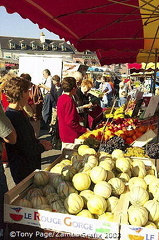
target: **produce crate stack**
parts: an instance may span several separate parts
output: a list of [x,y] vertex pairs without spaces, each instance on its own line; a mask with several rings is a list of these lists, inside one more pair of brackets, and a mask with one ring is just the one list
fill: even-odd
[[[60,157],[55,160],[45,171],[35,171],[15,187],[5,194],[5,220],[10,231],[14,226],[19,227],[25,226],[32,228],[38,229],[37,231],[63,234],[66,238],[69,238],[68,233],[76,239],[82,236],[85,238],[129,240],[130,239],[140,239],[134,237],[142,237],[141,239],[150,239],[153,232],[154,239],[157,240],[159,224],[158,192],[159,179],[157,177],[157,171],[153,160],[145,158],[143,152],[138,149],[132,150],[125,152],[119,149],[113,150],[111,154],[103,151],[97,151],[87,145],[81,144],[77,150],[64,149]],[[136,153],[140,153],[142,157],[131,157]],[[154,227],[152,230],[146,227]],[[154,222],[151,225],[148,221]]]

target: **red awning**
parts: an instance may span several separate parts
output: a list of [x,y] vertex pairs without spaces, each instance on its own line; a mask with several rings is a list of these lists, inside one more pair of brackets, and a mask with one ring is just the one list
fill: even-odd
[[130,64],[129,62],[128,67],[128,69],[137,69],[138,70],[142,68],[142,64],[138,63],[134,63]]
[[77,0],[44,0],[16,0],[12,1],[6,0],[1,0],[0,5],[6,7],[8,13],[18,12],[23,18],[28,18],[33,22],[38,24],[40,28],[47,28],[48,30],[53,32],[66,40],[70,41],[79,51],[89,50],[94,51],[98,49],[110,50],[111,49],[126,50],[130,49],[134,50],[145,49],[149,50],[159,48],[159,31],[158,4],[158,0],[124,0],[120,1],[108,0],[91,0],[87,1]]

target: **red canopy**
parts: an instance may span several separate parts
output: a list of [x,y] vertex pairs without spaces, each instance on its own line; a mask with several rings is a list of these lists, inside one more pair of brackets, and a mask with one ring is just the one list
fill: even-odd
[[[17,12],[24,18],[28,18],[33,22],[38,24],[40,28],[46,28],[63,38],[70,41],[79,51],[89,50],[94,51],[98,49],[110,50],[111,49],[125,50],[132,49],[130,50],[145,49],[151,49],[153,43],[154,48],[159,47],[158,30],[158,11],[159,13],[158,4],[158,0],[117,0],[85,0],[87,1],[79,0],[13,0],[0,0],[0,5],[5,6],[9,14],[10,13]],[[155,42],[153,42],[155,37]]]

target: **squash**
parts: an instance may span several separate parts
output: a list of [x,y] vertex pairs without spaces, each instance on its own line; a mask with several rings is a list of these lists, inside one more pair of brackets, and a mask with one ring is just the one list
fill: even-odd
[[58,175],[55,175],[52,179],[51,183],[56,190],[57,188],[61,182],[63,182],[61,174],[56,174]]
[[44,186],[48,184],[49,180],[49,176],[48,172],[44,171],[37,171],[39,172],[35,172],[34,179],[34,184],[39,187],[40,186]]
[[[83,144],[79,146],[78,149],[78,154],[82,156],[85,154],[85,150],[89,148],[89,146],[84,144]],[[71,160],[72,162],[72,159]]]
[[108,212],[106,212],[101,215],[99,215],[98,219],[100,220],[104,220],[108,222],[114,222],[114,213]]
[[123,181],[125,183],[126,183],[130,180],[130,176],[126,173],[122,172],[123,173],[120,173],[116,176]]
[[52,202],[50,205],[52,209],[53,212],[59,212],[61,208],[64,208],[64,202],[62,200],[59,200]]
[[94,192],[95,194],[103,197],[107,199],[109,197],[110,197],[112,189],[111,185],[105,181],[100,181],[102,182],[97,182],[99,183],[95,184],[94,188]]
[[107,201],[107,212],[115,212],[116,208],[118,204],[119,200],[117,197],[113,196],[112,196],[108,198]]
[[146,176],[146,171],[145,167],[135,166],[136,167],[132,167],[131,172],[132,172],[132,176],[134,177],[138,177],[143,178]]
[[56,190],[51,184],[47,184],[42,190],[44,194],[44,196],[46,196],[51,193],[55,193],[56,191]]
[[51,168],[50,172],[53,173],[61,174],[62,170],[65,165],[64,163],[58,163],[52,168]]
[[132,167],[138,166],[139,167],[145,168],[145,165],[143,161],[141,160],[133,160],[132,163]]
[[83,161],[76,160],[77,161],[75,161],[72,163],[72,167],[75,168],[77,172],[81,169],[83,168]]
[[87,203],[87,207],[89,211],[93,214],[101,215],[102,214],[106,211],[107,207],[107,203],[105,199],[103,197],[95,195],[93,195],[88,199]]
[[65,209],[71,214],[76,214],[80,212],[83,208],[84,206],[84,202],[82,197],[76,193],[72,193],[65,199],[64,203]]
[[134,187],[130,190],[130,196],[129,194],[130,200],[130,202],[133,206],[133,204],[136,205],[143,206],[149,199],[149,195],[147,191],[143,188],[138,186]]
[[90,218],[94,219],[94,215],[92,213],[91,214],[89,210],[85,209],[84,209],[78,213],[77,216],[86,217],[86,218]]
[[47,199],[49,203],[50,204],[55,201],[60,200],[60,196],[56,193],[51,193],[45,197],[47,198]]
[[119,157],[121,158],[117,158],[115,164],[117,171],[122,172],[126,172],[131,169],[129,168],[131,167],[129,161],[125,158],[123,157]]
[[91,180],[90,177],[85,173],[81,172],[76,174],[73,176],[73,177],[72,181],[73,185],[75,188],[76,189],[79,191],[81,191],[85,190],[89,188],[91,184]]
[[92,169],[94,167],[98,165],[98,158],[94,155],[86,154],[82,157],[84,157],[84,167],[87,167]]
[[31,200],[31,203],[33,207],[33,208],[40,209],[41,205],[46,204],[48,204],[48,202],[47,198],[46,198],[42,196],[35,196],[37,197],[33,197]]
[[152,222],[157,221],[159,221],[159,202],[158,202],[155,200],[151,200],[147,201],[144,205],[145,209],[146,208],[148,212],[148,220],[150,221],[154,221]]
[[148,219],[148,212],[146,208],[142,206],[132,205],[128,208],[128,215],[129,223],[134,226],[138,226],[142,227],[143,226],[147,223]]
[[67,159],[63,159],[60,163],[65,165],[66,166],[72,165],[72,164],[71,160]]
[[30,201],[26,199],[21,199],[17,201],[16,201],[15,205],[23,207],[32,208],[32,205]]
[[52,212],[52,210],[51,206],[47,204],[44,204],[40,206],[40,209],[43,210],[47,211]]
[[99,166],[103,167],[104,169],[108,171],[112,171],[112,170],[114,167],[114,162],[111,160],[103,160],[105,161],[101,161],[99,164]]
[[157,178],[158,179],[154,179],[154,181],[152,181],[149,185],[149,192],[153,193],[156,188],[159,188],[159,179]]
[[148,228],[152,228],[157,229],[157,226],[155,225],[156,224],[150,221],[148,221],[144,227]]
[[93,183],[98,183],[98,182],[106,180],[107,176],[107,171],[103,168],[99,166],[97,166],[93,168],[90,172],[90,177]]
[[153,175],[149,175],[149,174],[145,176],[144,179],[147,185],[150,185],[150,183],[155,181],[157,178],[157,177]]
[[123,151],[119,149],[115,149],[114,151],[113,149],[112,155],[111,153],[112,159],[116,160],[117,158],[124,157],[124,152]]
[[107,171],[107,176],[106,181],[108,182],[110,179],[115,177],[115,174],[111,171]]
[[92,155],[96,155],[97,153],[95,150],[95,149],[88,147],[90,148],[85,148],[82,155],[83,156],[86,154]]
[[67,182],[61,182],[57,188],[57,193],[60,197],[64,199],[65,198],[71,193],[77,193],[77,190],[75,189],[71,183]]
[[27,200],[32,200],[30,199],[36,196],[44,196],[43,190],[38,188],[31,188],[27,193],[25,197]]
[[112,189],[112,194],[115,196],[121,195],[124,191],[125,189],[125,185],[123,181],[121,179],[117,178],[113,178],[111,179],[107,182],[111,185]]
[[98,155],[99,161],[100,161],[102,157],[106,157],[111,158],[111,155],[108,153],[104,151],[100,151],[99,153],[98,151]]
[[94,192],[90,190],[85,190],[81,191],[79,195],[82,196],[82,197],[84,201],[84,207],[87,207],[87,202],[89,198],[93,195],[94,195]]
[[59,213],[68,214],[69,214],[67,210],[66,210],[64,206],[62,207],[58,210]]
[[77,172],[77,170],[71,166],[68,165],[68,166],[63,167],[62,171],[61,172],[61,176],[62,180],[67,181],[71,181],[73,177]]
[[75,151],[74,153],[71,157],[71,161],[72,165],[73,165],[75,161],[82,162],[83,161],[83,157],[77,153]]
[[147,189],[147,185],[144,179],[143,179],[139,177],[133,177],[129,180],[128,185],[129,183],[129,187],[130,191],[133,187],[138,186],[139,186],[145,189],[146,190]]

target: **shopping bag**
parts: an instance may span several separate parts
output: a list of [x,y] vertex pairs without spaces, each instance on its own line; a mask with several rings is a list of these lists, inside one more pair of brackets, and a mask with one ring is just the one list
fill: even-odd
[[88,110],[88,121],[89,129],[91,130],[95,129],[95,128],[99,122],[103,119],[103,109],[98,105],[95,106],[91,108],[93,109]]

